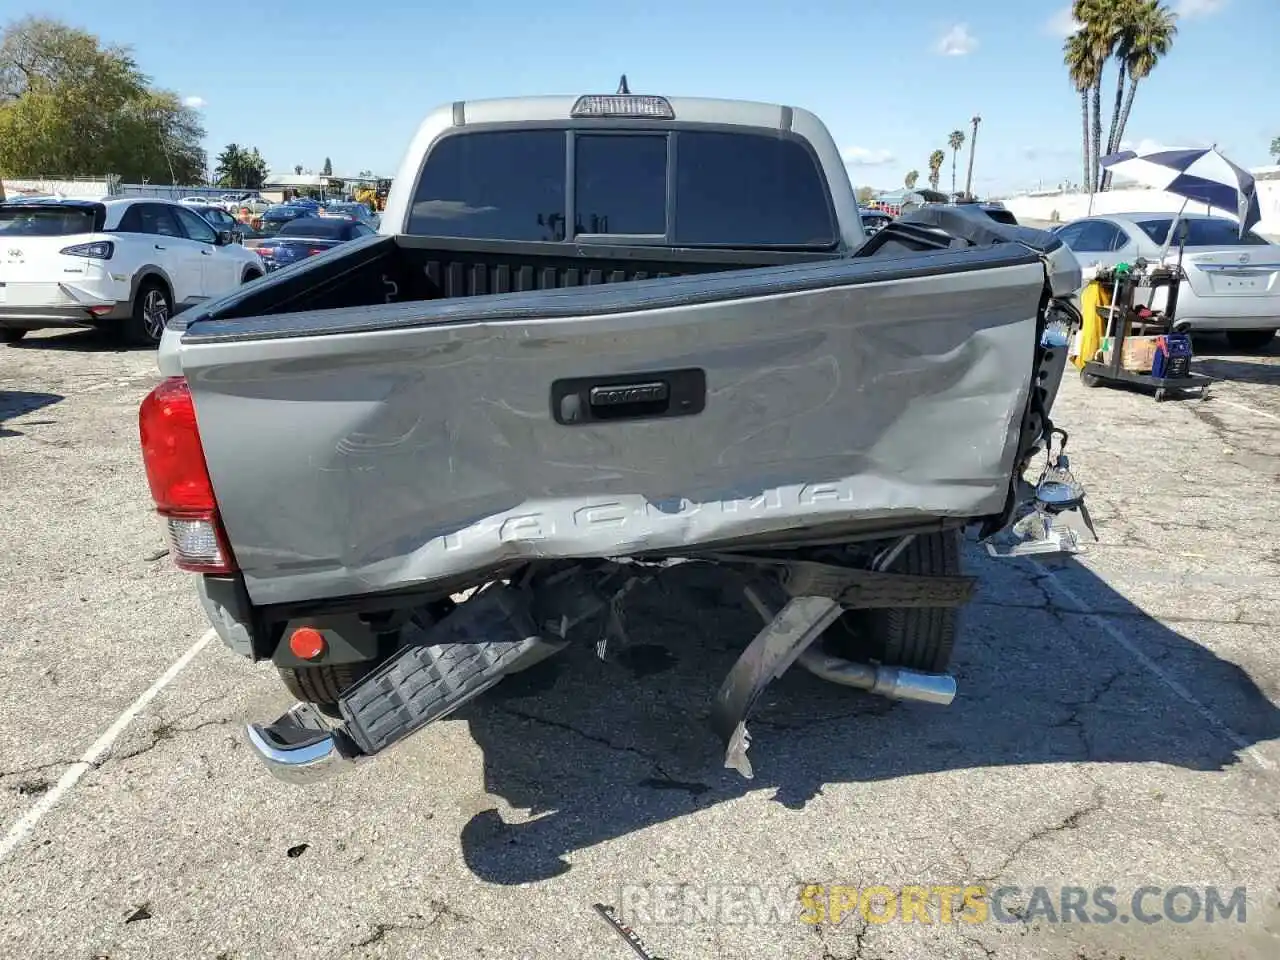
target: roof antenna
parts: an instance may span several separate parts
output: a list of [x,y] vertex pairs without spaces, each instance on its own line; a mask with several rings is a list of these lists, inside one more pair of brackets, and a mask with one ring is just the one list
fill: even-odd
[[630,95],[631,92],[629,88],[626,75],[624,73],[621,77],[619,86],[617,91],[617,95]]

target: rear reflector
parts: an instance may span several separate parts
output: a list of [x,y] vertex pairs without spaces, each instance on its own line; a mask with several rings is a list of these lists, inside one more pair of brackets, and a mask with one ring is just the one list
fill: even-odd
[[289,646],[292,653],[300,659],[305,660],[316,660],[324,654],[327,648],[327,643],[322,632],[312,627],[302,627],[293,631],[290,637]]
[[217,513],[216,502],[198,432],[193,402],[187,380],[174,376],[163,381],[147,395],[140,408],[139,422],[143,459],[153,500],[159,513],[165,520],[172,558],[180,569],[203,573],[229,573],[237,569]]

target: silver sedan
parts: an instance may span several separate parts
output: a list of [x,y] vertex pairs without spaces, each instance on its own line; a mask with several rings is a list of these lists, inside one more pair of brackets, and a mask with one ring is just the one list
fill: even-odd
[[1240,238],[1236,221],[1202,214],[1128,213],[1099,215],[1073,221],[1052,231],[1076,254],[1088,281],[1100,266],[1113,266],[1122,262],[1134,263],[1138,259],[1176,261],[1180,236],[1185,239],[1182,263],[1183,279],[1178,295],[1175,320],[1193,330],[1224,332],[1232,346],[1243,350],[1261,350],[1271,342],[1280,327],[1280,246],[1249,230]]

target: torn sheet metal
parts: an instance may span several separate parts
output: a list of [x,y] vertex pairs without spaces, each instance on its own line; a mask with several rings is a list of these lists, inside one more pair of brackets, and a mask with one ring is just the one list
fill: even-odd
[[786,605],[755,637],[727,675],[715,698],[711,713],[711,725],[717,736],[726,744],[725,767],[735,770],[747,779],[753,778],[752,766],[747,756],[750,740],[745,721],[761,692],[775,679],[783,674],[818,636],[840,616],[843,608],[829,597],[792,597]]

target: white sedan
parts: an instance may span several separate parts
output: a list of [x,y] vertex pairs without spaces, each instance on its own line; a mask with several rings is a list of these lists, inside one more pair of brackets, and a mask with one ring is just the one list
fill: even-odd
[[1110,267],[1122,262],[1133,263],[1139,258],[1176,262],[1180,234],[1186,230],[1182,263],[1183,281],[1179,288],[1175,320],[1196,332],[1223,332],[1232,346],[1242,350],[1261,350],[1269,345],[1280,327],[1280,246],[1249,230],[1241,238],[1237,221],[1201,214],[1131,213],[1100,215],[1073,221],[1052,231],[1076,254],[1088,281],[1100,266]]

